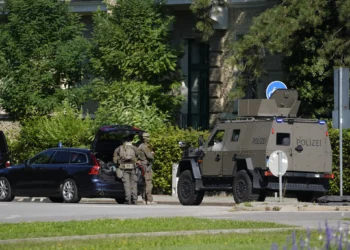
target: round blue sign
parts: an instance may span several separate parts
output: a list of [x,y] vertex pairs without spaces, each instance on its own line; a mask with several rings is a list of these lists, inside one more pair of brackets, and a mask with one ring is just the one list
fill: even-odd
[[271,82],[267,87],[266,90],[266,95],[267,99],[271,99],[270,98],[273,92],[277,89],[287,89],[287,87],[283,82],[279,81],[275,81]]

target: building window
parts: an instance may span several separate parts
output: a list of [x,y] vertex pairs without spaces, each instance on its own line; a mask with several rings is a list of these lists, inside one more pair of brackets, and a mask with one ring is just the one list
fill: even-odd
[[208,44],[204,43],[200,43],[192,39],[188,41],[188,85],[188,104],[187,125],[188,127],[199,128],[208,128],[209,122],[209,48]]

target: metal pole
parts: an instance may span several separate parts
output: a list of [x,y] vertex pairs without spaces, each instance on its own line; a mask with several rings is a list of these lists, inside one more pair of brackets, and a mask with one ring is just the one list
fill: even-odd
[[343,160],[342,153],[343,153],[342,146],[342,114],[343,106],[342,101],[343,103],[342,96],[342,67],[340,67],[339,70],[339,112],[339,156],[340,174],[340,196],[343,196],[343,165],[342,158]]
[[279,201],[282,202],[282,175],[281,171],[282,165],[282,161],[281,157],[282,159],[281,153],[278,153],[278,167],[279,183],[279,199],[280,197]]

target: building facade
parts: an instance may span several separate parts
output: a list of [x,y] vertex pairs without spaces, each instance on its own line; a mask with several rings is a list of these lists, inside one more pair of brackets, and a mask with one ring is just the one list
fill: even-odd
[[[196,18],[190,9],[191,0],[168,0],[167,4],[175,17],[175,21],[171,28],[172,43],[175,45],[183,44],[184,50],[184,55],[179,61],[183,74],[183,80],[181,88],[181,93],[186,99],[178,113],[179,114],[175,114],[177,124],[181,127],[208,128],[213,126],[216,122],[220,113],[226,113],[235,114],[238,104],[228,98],[228,94],[234,86],[234,76],[231,70],[224,63],[225,59],[229,54],[226,46],[230,39],[238,39],[247,33],[254,17],[276,4],[278,0],[227,0],[227,6],[212,13],[213,26],[216,31],[208,43],[202,43],[195,31]],[[73,12],[81,14],[82,20],[86,26],[85,37],[91,37],[92,27],[92,13],[99,9],[106,11],[106,6],[102,0],[71,0],[70,4]],[[265,89],[268,83],[274,80],[282,80],[283,76],[280,66],[280,58],[271,56],[267,62],[266,68],[269,73],[265,79],[262,79],[258,89],[258,97],[263,97]]]

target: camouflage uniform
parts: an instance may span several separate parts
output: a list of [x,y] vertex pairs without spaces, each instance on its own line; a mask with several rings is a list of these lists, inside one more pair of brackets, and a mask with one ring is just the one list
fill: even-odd
[[[116,148],[114,152],[113,159],[114,163],[118,164],[119,167],[122,171],[122,179],[124,187],[125,193],[125,204],[137,204],[137,181],[136,166],[136,162],[139,156],[139,152],[137,147],[134,146],[131,142],[127,141],[117,148]],[[129,160],[128,164],[129,162],[135,165],[133,169],[122,169],[123,163],[125,163],[121,154],[121,153],[122,148],[123,146],[125,151],[127,146],[128,147],[133,150],[133,159]]]
[[142,134],[144,142],[140,144],[139,149],[140,156],[139,157],[142,168],[143,167],[145,174],[144,173],[145,181],[145,192],[142,196],[143,200],[145,204],[156,204],[153,200],[152,191],[153,186],[152,181],[153,172],[152,170],[152,166],[154,158],[153,152],[149,149],[148,143],[149,139],[149,134],[147,133]]

